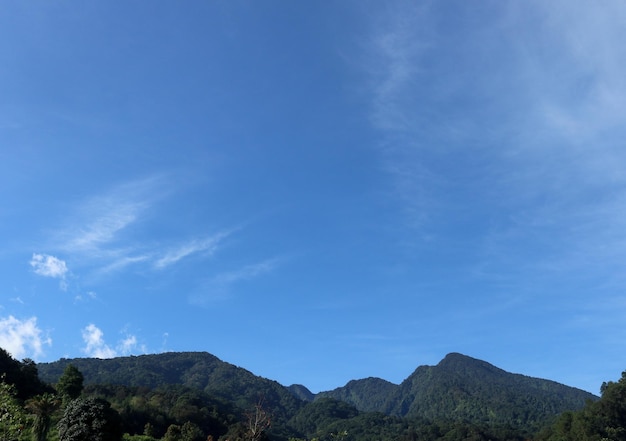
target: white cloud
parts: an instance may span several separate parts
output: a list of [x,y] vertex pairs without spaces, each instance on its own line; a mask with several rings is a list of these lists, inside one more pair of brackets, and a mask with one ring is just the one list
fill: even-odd
[[54,256],[45,254],[40,254],[34,253],[30,262],[30,264],[36,274],[45,277],[57,278],[60,279],[60,288],[64,290],[67,289],[66,275],[68,274],[68,270],[66,262]]
[[104,339],[104,333],[94,324],[90,324],[83,329],[82,334],[83,339],[86,345],[82,351],[90,357],[99,358],[111,358],[119,356],[128,355],[138,351],[144,353],[147,351],[143,345],[139,345],[137,337],[131,334],[127,334],[123,339],[119,341],[114,349],[106,343]]
[[24,320],[20,320],[12,316],[0,319],[0,347],[5,348],[14,358],[21,359],[26,357],[37,358],[43,354],[43,346],[46,345],[50,346],[52,342],[50,338],[43,336],[43,333],[37,325],[37,318],[33,317]]
[[96,292],[94,291],[88,291],[83,294],[81,293],[77,294],[74,298],[76,302],[80,302],[86,300],[96,300],[98,297]]
[[32,257],[30,264],[33,268],[36,274],[46,277],[59,278],[63,279],[68,271],[66,262],[53,256],[44,254],[38,254],[34,253]]
[[204,239],[195,239],[167,252],[164,256],[155,262],[155,268],[162,269],[176,263],[186,257],[196,253],[204,253],[210,255],[216,251],[220,242],[231,234],[231,232],[222,232]]
[[137,338],[133,335],[129,335],[121,341],[119,346],[121,351],[121,352],[126,354],[131,352],[133,348],[137,347]]
[[117,352],[106,344],[103,337],[104,335],[100,329],[93,324],[90,324],[82,330],[82,336],[86,346],[82,349],[89,357],[100,358],[112,358],[117,356]]
[[137,336],[128,334],[125,338],[121,340],[117,346],[117,350],[120,355],[129,355],[138,351],[144,353],[146,352],[146,348],[142,345],[139,345]]

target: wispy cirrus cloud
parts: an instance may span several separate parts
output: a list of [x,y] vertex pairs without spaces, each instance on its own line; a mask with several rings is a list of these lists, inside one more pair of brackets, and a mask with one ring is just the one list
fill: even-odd
[[191,255],[200,253],[211,256],[217,249],[220,243],[231,234],[231,231],[225,231],[206,238],[191,240],[169,250],[161,257],[154,262],[154,266],[159,270],[174,264],[183,259]]
[[[149,259],[149,251],[140,243],[133,239],[134,227],[139,227],[145,220],[145,214],[154,204],[160,194],[159,189],[163,184],[159,176],[120,184],[106,192],[86,199],[70,210],[64,226],[57,229],[50,240],[45,246],[49,249],[60,252],[71,257],[77,268],[73,268],[74,271],[86,271],[89,275],[98,276],[120,270],[130,265]],[[42,254],[33,256],[31,264],[39,274],[43,273],[60,275],[64,263],[55,258]]]
[[[584,210],[589,214],[619,207],[611,202],[599,208],[580,200],[585,194],[619,188],[626,180],[620,168],[626,158],[626,152],[614,141],[623,130],[622,117],[626,108],[626,50],[620,43],[626,35],[622,22],[626,14],[626,5],[617,1],[608,2],[605,8],[593,8],[585,2],[533,2],[522,4],[495,4],[481,20],[474,21],[478,12],[468,7],[462,11],[467,29],[452,36],[445,32],[453,23],[439,21],[438,5],[427,2],[418,9],[410,2],[398,1],[391,4],[383,16],[372,19],[373,29],[365,70],[370,81],[371,123],[384,135],[379,146],[385,169],[393,179],[397,197],[407,206],[407,211],[423,220],[414,224],[422,227],[429,214],[456,215],[474,211],[472,198],[451,199],[447,196],[461,190],[468,194],[480,194],[491,206],[493,212],[530,210],[537,199],[555,200],[551,205],[561,210]],[[480,21],[480,29],[473,28]]]
[[190,295],[189,299],[190,303],[198,305],[204,305],[208,302],[214,300],[227,298],[238,283],[254,279],[273,272],[281,265],[283,259],[277,258],[272,258],[248,265],[229,271],[219,273],[209,279],[198,289]]
[[[90,286],[106,278],[132,271],[138,273],[153,271],[164,271],[193,257],[203,259],[213,256],[223,246],[226,239],[242,227],[237,226],[212,233],[200,232],[192,236],[181,237],[185,231],[184,226],[172,236],[165,236],[161,239],[153,233],[160,228],[158,212],[164,209],[163,195],[172,190],[168,180],[160,176],[143,180],[132,181],[115,186],[108,191],[88,198],[69,211],[65,225],[57,229],[46,246],[54,253],[63,253],[73,262],[72,272],[83,286]],[[51,254],[34,254],[30,262],[36,274],[60,279],[63,287],[67,286],[66,278],[70,273],[65,262]],[[103,355],[107,349],[102,347]],[[80,299],[87,299],[79,294]]]
[[412,116],[403,110],[407,100],[406,88],[412,88],[423,67],[421,62],[423,53],[430,47],[428,4],[417,5],[407,2],[397,2],[389,7],[386,15],[377,18],[376,30],[369,41],[370,44],[366,58],[366,69],[369,74],[372,94],[371,121],[376,128],[387,131],[397,131],[413,130],[415,121]]
[[233,232],[233,230],[224,231],[210,236],[192,238],[173,246],[171,240],[167,246],[151,239],[142,241],[140,237],[151,220],[148,214],[151,210],[157,210],[156,203],[167,190],[163,192],[162,187],[169,188],[165,179],[161,176],[129,182],[116,186],[106,193],[92,197],[80,204],[69,219],[68,225],[58,232],[52,246],[66,253],[80,257],[79,261],[90,268],[91,273],[97,277],[123,270],[132,265],[144,264],[160,270],[169,267],[194,254],[211,255],[217,250],[221,242]]
[[104,194],[93,197],[81,204],[71,220],[71,225],[59,233],[58,243],[68,252],[81,253],[87,253],[97,256],[115,254],[118,250],[121,233],[128,228],[139,221],[141,216],[154,202],[154,194],[158,194],[159,179],[155,178],[134,181],[119,185]]
[[545,26],[535,37],[550,41],[554,46],[548,53],[549,59],[540,56],[540,51],[527,52],[525,69],[529,73],[538,94],[537,102],[547,124],[563,136],[572,141],[590,136],[596,136],[608,129],[623,126],[623,115],[626,110],[626,80],[622,72],[626,66],[626,48],[620,43],[626,35],[623,23],[626,18],[626,5],[619,1],[608,1],[599,9],[581,1],[558,1],[549,3],[537,1],[532,3],[540,15]]
[[27,357],[36,358],[42,356],[44,346],[50,346],[52,342],[51,338],[45,335],[43,331],[38,326],[36,317],[20,320],[11,315],[0,319],[0,346],[8,351],[14,358],[21,359]]
[[93,219],[78,231],[70,235],[70,237],[65,246],[69,250],[81,252],[90,252],[97,251],[101,252],[103,246],[115,241],[117,234],[137,220],[138,213],[142,207],[142,203],[136,203],[117,201],[107,201],[103,205],[97,204],[99,206],[90,213]]
[[247,265],[239,269],[219,274],[213,278],[213,283],[221,286],[230,285],[242,281],[251,279],[270,272],[277,268],[281,260],[274,258],[253,264]]
[[[143,262],[149,261],[153,257],[149,254],[139,255],[124,255],[121,252],[111,259],[111,262],[101,267],[95,272],[99,275],[104,275],[115,272],[120,271],[129,266]],[[128,252],[132,252],[129,249]]]

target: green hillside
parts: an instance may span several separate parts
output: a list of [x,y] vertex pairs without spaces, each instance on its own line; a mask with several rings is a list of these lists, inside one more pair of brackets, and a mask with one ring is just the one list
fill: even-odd
[[567,410],[581,409],[587,401],[598,398],[587,392],[550,381],[507,372],[488,363],[459,354],[453,353],[448,355],[436,366],[420,366],[398,386],[376,378],[352,381],[345,386],[319,395],[345,401],[364,411],[377,411],[390,415],[431,420],[468,421],[489,426],[508,425],[517,428],[538,428],[555,416]]
[[247,431],[245,421],[251,410],[260,408],[271,417],[271,427],[266,433],[270,440],[283,441],[303,439],[361,441],[399,440],[414,441],[457,440],[525,440],[563,412],[581,410],[588,400],[597,400],[592,394],[550,381],[509,373],[488,363],[459,354],[448,354],[437,366],[420,366],[399,385],[377,378],[353,380],[342,387],[315,395],[302,385],[283,386],[275,381],[257,376],[247,370],[222,361],[210,354],[201,352],[185,352],[104,359],[66,359],[38,365],[39,376],[44,383],[55,384],[70,364],[84,374],[85,394],[108,400],[120,415],[127,433],[141,433],[142,427],[149,425],[160,439],[172,427],[180,428],[186,424],[198,432],[222,440],[245,439]]
[[318,398],[325,397],[329,397],[349,403],[353,405],[358,409],[365,412],[386,412],[389,402],[397,393],[399,386],[383,379],[372,377],[364,379],[350,381],[345,386],[326,392],[318,393]]
[[153,388],[165,385],[179,385],[204,392],[216,398],[229,402],[242,409],[252,408],[262,396],[265,406],[280,420],[286,420],[305,404],[283,386],[274,381],[256,376],[247,370],[223,361],[206,352],[184,352],[101,359],[86,358],[70,359],[62,359],[56,362],[38,364],[40,377],[43,381],[54,384],[68,364],[72,364],[83,373],[86,385],[101,384],[148,387]]

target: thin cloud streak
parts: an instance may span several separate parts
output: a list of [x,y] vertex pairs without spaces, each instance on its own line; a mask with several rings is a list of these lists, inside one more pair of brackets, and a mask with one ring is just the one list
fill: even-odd
[[383,29],[378,32],[372,40],[374,51],[367,68],[373,79],[373,104],[371,118],[373,125],[379,129],[387,131],[404,131],[412,129],[414,120],[402,110],[402,101],[406,96],[405,91],[413,85],[421,69],[420,58],[423,52],[429,47],[429,43],[423,35],[428,28],[428,21],[424,20],[427,15],[427,6],[418,7],[401,2],[397,9],[393,9],[384,19]]
[[[447,44],[429,36],[420,25],[430,22],[427,8],[417,11],[400,1],[401,8],[388,16],[392,24],[378,29],[372,40],[379,42],[372,56],[374,66],[369,70],[373,83],[371,95],[373,124],[386,136],[380,147],[386,170],[394,180],[397,196],[410,210],[427,219],[429,213],[444,213],[451,208],[440,205],[441,196],[459,177],[439,173],[434,159],[454,161],[471,160],[467,167],[480,167],[475,179],[465,184],[493,198],[490,202],[499,210],[521,211],[536,205],[538,197],[553,198],[564,211],[555,215],[568,215],[567,198],[571,199],[571,209],[580,210],[580,198],[587,192],[621,186],[626,177],[618,168],[626,159],[623,149],[605,142],[595,126],[583,122],[596,120],[609,121],[617,130],[616,105],[626,106],[626,82],[622,75],[626,64],[626,49],[613,43],[616,35],[626,37],[626,32],[608,12],[592,13],[593,20],[580,13],[580,2],[568,7],[565,13],[557,5],[534,4],[535,11],[523,14],[503,8],[494,22],[485,28],[481,37],[467,43],[482,47],[484,42],[491,57],[497,56],[496,50],[507,50],[515,56],[503,60],[499,71],[481,70],[480,75],[486,79],[476,85],[469,76],[459,73],[478,69],[472,63],[444,72],[445,77],[432,91],[419,84],[420,71],[433,68],[427,53],[420,49],[431,47],[434,53],[438,44]],[[517,87],[489,104],[488,110],[506,118],[496,132],[471,115],[485,110],[478,101],[472,108],[472,101],[481,94],[471,91],[479,85],[487,96],[495,95],[490,84],[503,84],[501,76],[507,74],[516,76],[506,84]],[[579,70],[585,64],[595,67],[587,79],[592,93],[575,103],[565,99],[573,90],[556,91],[555,82],[576,83]],[[438,101],[451,94],[463,101],[469,101],[471,111],[423,122],[422,116],[426,106],[431,115],[437,115]],[[526,20],[536,14],[548,23],[539,40],[528,40],[522,48],[511,36],[533,33],[536,23],[528,30]],[[573,121],[576,133],[563,129],[545,112],[548,107],[553,114],[565,115],[560,119]],[[541,56],[539,45],[547,40],[557,45],[556,56],[547,60]],[[603,207],[587,206],[591,212],[617,209],[620,205],[608,200]],[[593,148],[572,141],[582,135],[587,139],[594,138]],[[581,34],[598,44],[578,44]],[[618,16],[624,16],[624,7],[613,4]],[[449,142],[451,126],[457,142]],[[553,76],[554,72],[565,73],[565,78]],[[576,17],[572,28],[571,14]],[[489,43],[500,40],[505,43]]]
[[272,258],[256,263],[247,265],[235,270],[220,273],[208,280],[194,292],[189,297],[189,302],[194,305],[206,306],[209,301],[224,300],[230,296],[235,285],[241,282],[253,279],[272,272],[280,266],[282,259],[278,258]]
[[213,283],[222,286],[227,286],[244,280],[248,280],[273,271],[279,265],[279,259],[276,258],[263,261],[258,263],[245,266],[237,270],[220,274],[213,278]]
[[98,250],[103,245],[113,241],[118,233],[132,223],[137,220],[137,213],[140,206],[128,203],[124,204],[117,203],[104,207],[98,209],[103,211],[98,214],[96,219],[83,228],[67,242],[66,246],[68,250],[82,252],[88,252]]
[[[566,1],[555,2],[534,2],[535,7],[540,11],[545,19],[548,37],[558,44],[558,55],[556,62],[569,65],[570,69],[560,70],[563,74],[546,83],[553,87],[541,89],[541,93],[550,97],[544,105],[546,122],[572,141],[590,136],[597,136],[603,131],[623,126],[623,116],[626,111],[626,80],[623,74],[626,63],[626,49],[621,43],[626,36],[623,23],[626,18],[626,5],[620,1],[605,2],[602,8],[591,7],[587,2]],[[541,74],[543,70],[538,59],[531,66]]]
[[202,253],[209,255],[213,255],[218,248],[218,245],[232,233],[229,230],[204,239],[195,239],[180,246],[168,251],[164,256],[156,260],[154,264],[155,268],[162,269],[172,265],[185,258],[193,254]]
[[[146,215],[147,211],[158,209],[155,205],[156,199],[163,196],[162,186],[169,187],[162,177],[157,177],[133,181],[118,185],[105,194],[90,198],[78,207],[69,225],[56,234],[53,247],[73,256],[75,261],[88,271],[89,279],[101,277],[125,270],[132,266],[143,264],[157,270],[163,270],[193,255],[210,256],[214,254],[224,239],[231,235],[235,229],[226,230],[207,237],[198,237],[167,249],[160,243],[124,240],[137,229],[145,229],[149,220]],[[38,263],[37,271],[44,271],[43,263]]]
[[96,272],[100,276],[123,270],[129,266],[150,260],[152,256],[145,254],[147,255],[139,255],[135,256],[131,255],[122,255],[114,260],[109,264],[103,267],[99,268]]
[[153,194],[157,193],[158,179],[146,179],[120,185],[103,195],[95,197],[87,201],[78,210],[76,220],[72,221],[73,225],[60,234],[59,245],[69,252],[100,255],[109,253],[111,245],[119,240],[120,233],[139,220],[141,215],[152,205],[154,198]]

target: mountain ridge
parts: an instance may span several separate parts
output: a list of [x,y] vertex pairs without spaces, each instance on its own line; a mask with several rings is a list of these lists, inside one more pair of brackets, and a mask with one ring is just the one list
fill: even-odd
[[543,415],[555,415],[567,410],[582,408],[588,400],[595,400],[599,397],[588,392],[549,380],[508,372],[487,362],[458,353],[450,353],[435,366],[420,366],[396,387],[389,387],[389,394],[375,405],[368,401],[371,396],[371,379],[353,380],[342,387],[318,395],[345,401],[364,411],[377,411],[389,415],[413,418],[467,420],[498,424],[504,421],[514,421],[520,425],[530,424],[536,427],[544,420]]
[[169,352],[165,353],[102,359],[85,358],[63,359],[56,362],[39,364],[39,376],[44,382],[55,383],[67,365],[72,364],[84,374],[85,384],[113,384],[154,387],[165,384],[178,384],[197,389],[223,400],[228,400],[241,409],[252,408],[262,396],[264,403],[277,419],[285,422],[309,405],[326,398],[346,403],[360,412],[375,412],[393,417],[430,420],[469,421],[493,426],[507,424],[518,427],[536,428],[561,412],[581,409],[588,400],[598,399],[593,394],[552,381],[507,372],[487,362],[458,353],[449,353],[435,366],[420,365],[399,385],[380,378],[372,377],[350,381],[344,386],[314,394],[303,385],[284,386],[273,380],[258,376],[245,369],[223,361],[208,352]]

